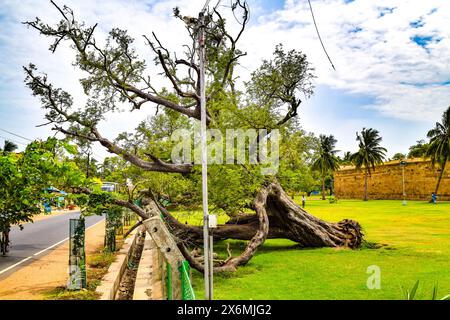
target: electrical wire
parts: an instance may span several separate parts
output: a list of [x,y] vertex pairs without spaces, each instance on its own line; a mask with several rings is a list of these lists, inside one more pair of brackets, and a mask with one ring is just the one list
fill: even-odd
[[4,139],[6,142],[6,140],[10,141],[14,143],[20,144],[24,146],[27,146],[27,144],[20,142],[14,139],[8,138],[1,135],[0,134],[0,138]]
[[33,141],[33,140],[20,135],[4,129],[0,128],[0,130],[15,136],[31,142]]
[[205,4],[202,10],[200,11],[204,12],[205,12],[205,11],[208,6],[210,2],[210,0],[207,0],[205,3]]
[[323,49],[333,69],[336,70],[334,65],[332,61],[327,52],[320,35],[316,22],[313,11],[312,6],[310,0],[308,0],[310,10],[314,24],[316,31],[317,34]]

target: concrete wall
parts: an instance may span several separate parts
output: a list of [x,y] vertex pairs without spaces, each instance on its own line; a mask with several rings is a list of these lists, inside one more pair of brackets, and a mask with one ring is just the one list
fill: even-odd
[[135,246],[140,232],[144,232],[142,227],[135,229],[125,240],[123,245],[116,255],[115,261],[109,267],[107,272],[102,279],[100,285],[96,288],[96,292],[100,295],[100,300],[115,300],[117,291],[119,287],[121,279],[127,266],[133,247]]
[[[431,198],[431,193],[434,192],[440,171],[439,167],[432,168],[430,161],[421,159],[408,159],[404,170],[405,182],[406,199],[413,200],[427,200]],[[398,161],[391,161],[376,167],[372,174],[368,179],[368,191],[369,199],[402,199],[402,169]],[[358,171],[352,166],[347,166],[334,173],[334,191],[337,198],[348,199],[362,199],[364,192],[364,176],[363,172]],[[447,164],[440,186],[438,194],[438,200],[450,200],[450,165]]]

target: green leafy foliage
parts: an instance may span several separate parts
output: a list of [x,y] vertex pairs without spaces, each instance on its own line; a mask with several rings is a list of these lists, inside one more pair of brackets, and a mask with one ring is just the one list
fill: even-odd
[[328,199],[330,204],[333,204],[338,202],[338,198],[334,196],[330,196]]
[[426,155],[430,157],[433,165],[437,163],[442,167],[444,167],[450,155],[450,105],[443,114],[441,123],[437,122],[434,128],[428,131],[427,135],[430,139],[429,146],[427,150]]
[[18,147],[15,143],[5,139],[3,148],[0,148],[0,151],[2,155],[7,155],[7,154],[12,152],[18,148]]
[[409,158],[418,158],[425,157],[429,146],[430,145],[424,141],[426,140],[419,140],[415,142],[417,143],[416,144],[409,147],[409,152],[407,156]]
[[382,139],[377,130],[370,128],[363,128],[360,135],[359,133],[356,134],[357,138],[356,139],[359,143],[359,150],[351,156],[351,160],[355,165],[357,169],[364,168],[369,175],[371,171],[375,169],[375,165],[382,163],[385,157],[386,149],[380,146]]
[[294,193],[304,192],[308,193],[316,189],[320,184],[320,180],[316,173],[311,168],[311,163],[318,149],[319,141],[312,133],[307,133],[303,130],[293,121],[289,127],[282,131],[280,147],[280,165],[277,177],[283,187],[290,193]]
[[59,187],[70,186],[77,186],[84,182],[83,177],[76,166],[70,161],[63,161],[56,156],[57,151],[61,146],[58,140],[50,138],[45,141],[36,141],[29,144],[24,152],[19,154],[4,154],[0,156],[0,230],[4,231],[9,229],[10,225],[31,221],[33,215],[40,213],[42,203],[44,199],[50,197],[45,190],[51,186]]
[[435,190],[436,195],[439,189],[440,184],[445,168],[447,162],[450,156],[450,105],[442,116],[442,123],[437,122],[434,128],[429,131],[427,135],[430,140],[426,154],[427,157],[428,155],[431,159],[432,165],[433,167],[437,162],[441,168],[441,172],[439,176]]
[[[201,187],[199,166],[188,163],[181,171],[178,165],[171,163],[171,152],[175,143],[169,138],[176,129],[193,129],[195,120],[199,120],[199,68],[193,58],[196,48],[184,45],[182,54],[172,56],[171,52],[155,34],[145,38],[154,56],[155,65],[171,85],[170,89],[155,84],[148,74],[147,62],[139,58],[134,47],[134,41],[125,30],[116,28],[111,30],[105,39],[99,40],[95,33],[97,25],[88,27],[77,19],[70,8],[52,3],[62,16],[57,25],[45,23],[38,18],[25,24],[51,40],[50,50],[54,52],[62,43],[69,43],[74,52],[73,65],[87,74],[81,81],[87,100],[83,108],[76,109],[72,96],[67,92],[51,84],[46,74],[39,73],[35,65],[31,64],[23,69],[26,75],[25,82],[35,96],[39,97],[47,118],[56,130],[77,142],[78,150],[66,145],[65,151],[72,155],[74,161],[85,174],[124,184],[127,179],[132,179],[135,189],[128,192],[128,201],[140,197],[135,193],[148,188],[160,198],[168,199],[172,204],[192,207],[200,204]],[[286,50],[281,44],[277,45],[271,59],[266,60],[251,75],[250,81],[245,84],[245,91],[237,90],[235,70],[239,58],[246,55],[236,47],[249,19],[249,10],[246,2],[234,1],[231,9],[238,21],[240,32],[230,34],[218,9],[206,14],[206,86],[208,126],[225,134],[226,129],[255,129],[280,130],[282,138],[280,169],[277,176],[290,191],[311,191],[317,185],[317,176],[308,168],[317,139],[302,132],[295,119],[303,99],[308,99],[313,93],[313,70],[305,54],[297,50]],[[256,192],[266,180],[274,178],[260,176],[260,166],[231,164],[226,166],[209,166],[210,202],[213,210],[222,210],[232,215],[251,207]],[[157,106],[157,114],[139,124],[134,133],[121,132],[113,142],[99,134],[98,125],[108,113],[118,111],[120,102],[128,102],[133,110],[140,109],[143,104],[152,103]],[[123,195],[105,195],[100,191],[94,189],[91,195],[77,195],[72,198],[89,212],[98,213],[113,206],[113,198]],[[94,140],[119,157],[105,159],[102,165],[89,160],[89,154],[83,155],[84,148],[88,149]],[[187,27],[189,40],[196,41],[197,35],[195,20],[181,15],[178,9],[173,12]],[[75,185],[82,183],[82,177],[78,180],[73,177]]]
[[[404,299],[407,300],[414,300],[419,286],[419,280],[417,280],[411,289],[407,289],[401,288],[403,289]],[[430,300],[450,300],[450,294],[443,297],[439,299],[437,295],[438,289],[438,285],[436,284],[433,288],[431,298]]]
[[312,170],[319,172],[322,182],[322,199],[325,199],[325,179],[340,167],[339,162],[339,158],[335,154],[339,151],[334,149],[337,141],[333,135],[326,136],[321,134],[319,137],[319,147],[312,165]]

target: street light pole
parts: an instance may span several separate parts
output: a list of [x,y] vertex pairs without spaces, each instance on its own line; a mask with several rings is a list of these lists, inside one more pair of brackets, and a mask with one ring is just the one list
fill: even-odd
[[204,11],[199,13],[198,25],[199,23],[198,34],[199,56],[199,71],[200,98],[201,120],[201,138],[202,160],[202,181],[203,227],[204,257],[204,270],[205,292],[205,300],[213,300],[213,275],[212,252],[212,248],[213,242],[209,232],[208,192],[207,179],[207,162],[206,129],[206,106],[205,83],[205,26]]
[[406,201],[405,184],[405,174],[404,170],[406,165],[406,161],[402,160],[400,163],[400,164],[402,168],[402,181],[403,195],[403,199],[402,203],[404,207],[407,203]]

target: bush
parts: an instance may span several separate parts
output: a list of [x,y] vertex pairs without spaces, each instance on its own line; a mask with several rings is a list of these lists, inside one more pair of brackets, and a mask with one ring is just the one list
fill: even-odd
[[47,300],[94,300],[98,299],[99,295],[98,293],[85,289],[84,289],[77,291],[72,291],[68,290],[64,287],[58,287],[54,289],[47,293],[44,299]]
[[335,196],[330,196],[328,199],[330,204],[331,203],[337,203],[338,202],[338,198],[335,197]]
[[89,257],[88,258],[88,265],[93,268],[107,268],[115,259],[115,257],[113,253],[105,252],[104,253],[96,254]]

